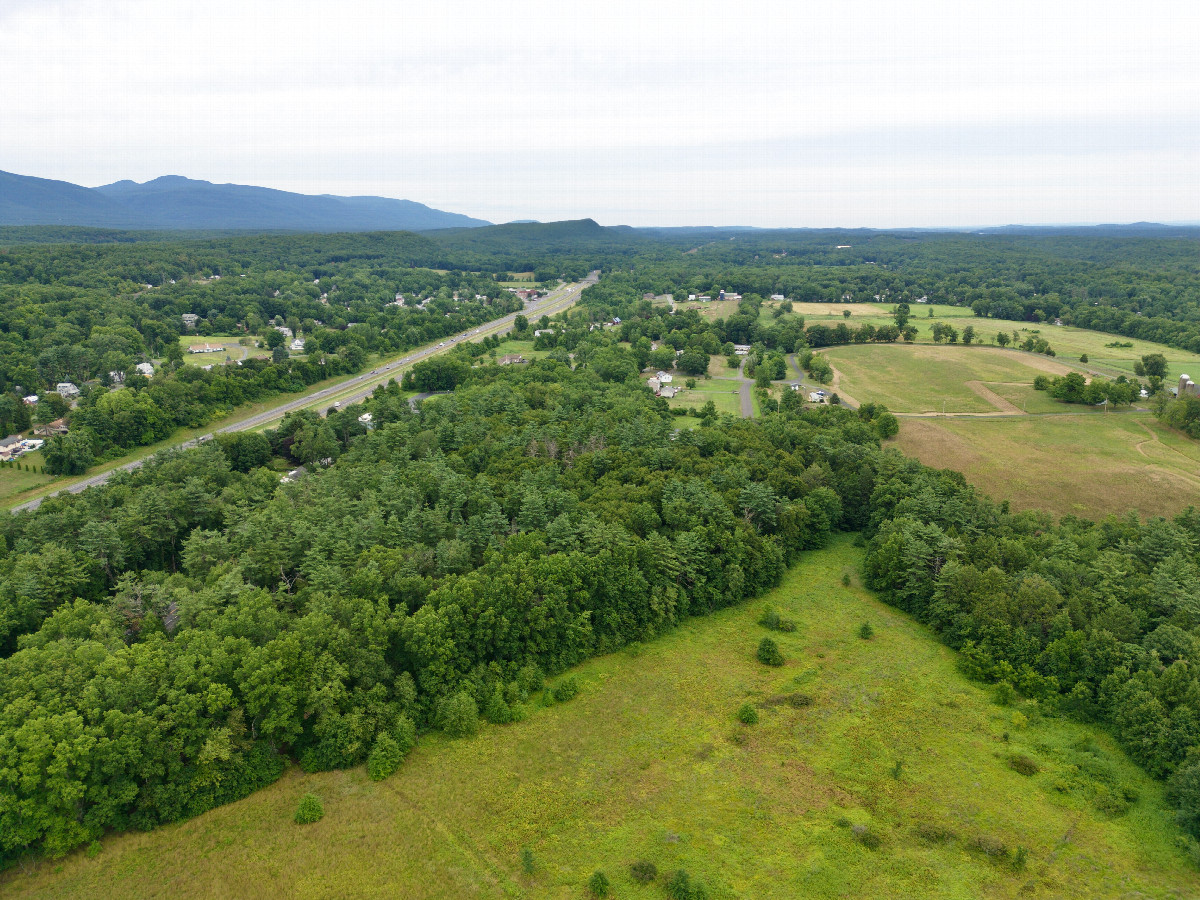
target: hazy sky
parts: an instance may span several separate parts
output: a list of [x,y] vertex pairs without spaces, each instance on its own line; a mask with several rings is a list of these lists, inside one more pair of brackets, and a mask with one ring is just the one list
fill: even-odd
[[171,174],[306,192],[401,197],[494,220],[592,217],[605,224],[739,224],[773,226],[950,226],[1021,223],[1200,221],[1200,11],[1187,1],[861,0],[854,2],[624,2],[393,2],[240,0],[95,2],[0,0],[0,169],[90,185]]

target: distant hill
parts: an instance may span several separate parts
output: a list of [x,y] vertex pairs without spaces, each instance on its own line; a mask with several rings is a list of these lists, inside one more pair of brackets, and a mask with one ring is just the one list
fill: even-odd
[[473,265],[487,269],[506,268],[511,271],[532,271],[554,260],[553,265],[561,267],[562,257],[569,257],[587,269],[605,266],[615,255],[641,250],[653,244],[653,240],[629,226],[602,226],[590,219],[544,223],[512,223],[472,229],[452,229],[430,232],[428,236],[461,258],[471,259]]
[[491,223],[459,214],[441,211],[412,201],[366,196],[307,195],[255,186],[220,184],[168,175],[141,184],[126,180],[92,189],[65,182],[0,172],[0,226],[49,225],[85,226],[136,229],[209,230],[213,229],[282,230],[313,232],[427,230],[486,226]]

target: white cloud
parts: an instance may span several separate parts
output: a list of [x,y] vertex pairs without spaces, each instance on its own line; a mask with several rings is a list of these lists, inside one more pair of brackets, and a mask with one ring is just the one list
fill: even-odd
[[[352,2],[8,2],[0,10],[0,168],[92,184],[171,173],[308,191],[398,195],[495,218],[595,215],[608,221],[779,224],[918,224],[1075,219],[1081,210],[1109,219],[1196,218],[1200,188],[1187,154],[1197,152],[1196,131],[1167,126],[1200,121],[1199,79],[1188,6],[1174,2],[860,2],[856,4],[611,2],[595,9],[557,2],[400,4]],[[1133,124],[1159,137],[1153,147],[1109,138]]]

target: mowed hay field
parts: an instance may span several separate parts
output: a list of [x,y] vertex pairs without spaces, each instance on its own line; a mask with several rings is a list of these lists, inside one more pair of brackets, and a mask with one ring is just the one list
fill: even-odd
[[[1183,372],[1200,379],[1200,355],[1154,343],[1069,326],[975,317],[971,308],[932,304],[910,304],[910,324],[918,328],[917,343],[931,343],[931,325],[938,321],[951,325],[961,334],[964,327],[971,325],[982,343],[992,343],[999,332],[1017,333],[1021,340],[1035,335],[1044,338],[1055,352],[1058,361],[1070,365],[1086,354],[1088,358],[1087,366],[1111,377],[1122,374],[1134,378],[1134,364],[1144,355],[1162,353],[1168,361],[1167,381],[1175,381]],[[895,303],[798,303],[793,303],[793,312],[802,315],[807,325],[823,324],[831,327],[843,321],[850,326],[894,324],[890,312]],[[778,303],[765,303],[759,320],[765,325],[775,321],[772,314]],[[1114,343],[1129,343],[1131,347],[1108,347]],[[852,312],[848,320],[843,315],[844,309]],[[935,313],[931,319],[928,315],[930,309]]]
[[[107,837],[102,850],[3,874],[0,891],[8,897],[228,897],[583,898],[592,872],[605,871],[615,897],[663,898],[665,875],[681,868],[706,884],[712,898],[881,897],[1188,897],[1200,895],[1200,875],[1177,848],[1158,785],[1139,772],[1103,735],[1072,723],[994,704],[990,691],[961,677],[952,654],[919,626],[856,586],[861,555],[844,536],[831,549],[807,554],[768,600],[798,624],[795,632],[774,634],[787,662],[771,669],[755,660],[762,600],[698,619],[655,641],[586,663],[574,671],[581,689],[574,701],[532,710],[527,720],[456,742],[427,736],[396,775],[376,784],[359,770],[308,775],[296,771],[250,798],[158,832]],[[311,826],[292,824],[298,799],[309,790],[324,799],[325,817]],[[637,885],[629,866],[640,859],[654,863],[661,875],[653,885]],[[740,725],[734,713],[747,702],[758,710],[758,724]],[[1038,770],[1026,777],[1009,765],[1026,755]],[[1113,790],[1135,799],[1126,811],[1112,810]],[[857,635],[864,620],[875,629],[871,641]]]
[[1070,366],[1048,357],[990,347],[923,344],[861,344],[833,347],[822,351],[837,373],[832,389],[858,403],[881,402],[894,412],[909,413],[1018,413],[1022,410],[994,392],[992,386],[1031,385],[1038,375],[1060,376],[1073,370]]
[[1200,444],[1160,424],[1151,414],[1125,411],[1112,413],[1004,418],[904,418],[893,444],[928,465],[961,471],[968,481],[997,500],[1009,499],[1016,509],[1044,509],[1058,516],[1071,514],[1094,519],[1108,514],[1173,515],[1190,505],[1200,506]]

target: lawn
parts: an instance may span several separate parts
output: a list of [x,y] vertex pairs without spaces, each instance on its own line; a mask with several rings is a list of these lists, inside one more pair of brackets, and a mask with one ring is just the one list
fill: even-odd
[[1092,518],[1132,511],[1143,515],[1172,515],[1193,504],[1200,506],[1200,444],[1164,427],[1148,413],[1119,412],[992,419],[902,419],[899,435],[893,441],[903,452],[933,466],[962,471],[969,481],[996,499],[1009,499],[1017,509],[1045,509],[1057,515],[1072,514]]
[[16,465],[7,465],[0,467],[0,503],[17,502],[21,494],[48,484],[55,480],[55,476],[27,470],[32,466],[40,470],[44,467],[44,457],[40,451],[23,454],[16,462],[22,467],[18,469]]
[[[100,849],[0,875],[0,890],[8,897],[187,897],[232,896],[461,898],[478,897],[582,898],[591,873],[604,870],[617,897],[662,898],[665,874],[683,868],[716,898],[877,897],[1180,897],[1200,894],[1200,877],[1175,847],[1159,787],[1128,762],[1105,735],[1075,724],[995,704],[989,691],[957,673],[955,654],[902,614],[882,605],[855,583],[861,553],[842,537],[832,549],[808,554],[767,600],[797,622],[796,632],[775,635],[787,662],[776,670],[754,660],[762,600],[695,620],[650,643],[587,662],[575,670],[581,694],[570,702],[531,710],[527,720],[459,741],[427,736],[396,776],[372,783],[362,769],[307,775],[293,768],[280,782],[240,802],[158,831],[107,837]],[[1127,813],[1112,818],[1096,810],[1099,787],[1075,768],[1086,760],[1139,797]],[[290,821],[300,796],[310,791],[323,798],[325,818],[303,828]],[[662,874],[655,885],[634,884],[630,864],[650,860]],[[1017,753],[1033,758],[1040,771],[1026,778],[1007,765]],[[734,715],[744,703],[756,708],[758,724],[742,726]],[[863,621],[875,629],[871,641],[857,636]],[[1018,846],[1028,853],[1022,868],[1012,862]]]
[[989,396],[991,383],[1031,383],[1040,374],[1061,375],[1071,371],[1069,366],[1047,357],[996,348],[949,345],[860,344],[835,347],[823,351],[839,375],[834,384],[834,389],[858,402],[882,402],[895,412],[920,413],[987,413],[1020,411]]

